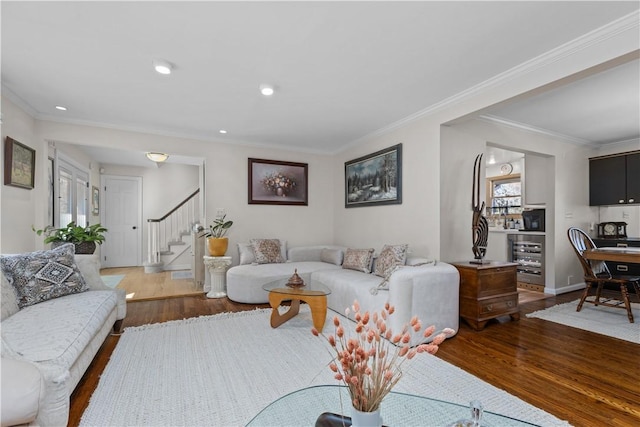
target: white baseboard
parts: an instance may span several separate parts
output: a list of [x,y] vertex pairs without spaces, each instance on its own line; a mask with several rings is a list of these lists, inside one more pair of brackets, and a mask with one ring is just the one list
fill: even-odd
[[561,287],[559,288],[551,288],[545,287],[544,292],[545,293],[556,295],[562,294],[578,290],[584,289],[586,285],[583,281],[582,283],[578,283]]

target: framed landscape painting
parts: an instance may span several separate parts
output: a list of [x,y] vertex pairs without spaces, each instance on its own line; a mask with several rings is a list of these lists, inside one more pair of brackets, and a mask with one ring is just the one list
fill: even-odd
[[308,164],[304,163],[286,162],[282,161],[248,158],[248,204],[257,204],[294,205],[308,206]]
[[385,205],[402,203],[402,143],[353,160],[345,162],[345,208],[355,207]]
[[34,189],[35,167],[35,150],[7,136],[5,141],[4,162],[4,184],[6,185],[29,189]]

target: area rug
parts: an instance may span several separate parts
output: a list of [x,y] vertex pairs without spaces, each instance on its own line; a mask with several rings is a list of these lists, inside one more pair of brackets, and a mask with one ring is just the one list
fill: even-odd
[[104,284],[112,288],[116,288],[116,287],[125,276],[126,275],[102,275],[101,278]]
[[632,311],[636,323],[630,323],[627,317],[626,310],[618,308],[602,306],[595,306],[586,302],[580,312],[576,311],[578,300],[572,302],[561,304],[542,310],[527,314],[526,317],[533,318],[537,318],[605,335],[640,344],[640,304],[631,303]]
[[[286,394],[312,385],[337,384],[326,364],[332,359],[325,342],[310,332],[312,322],[308,307],[302,306],[300,314],[276,329],[269,326],[270,309],[263,309],[238,313],[227,313],[126,329],[120,339],[81,420],[83,426],[149,425],[156,426],[239,426],[247,424],[254,416],[273,401]],[[421,354],[404,364],[404,375],[394,390],[467,405],[474,399],[480,399],[485,409],[544,426],[569,425],[555,417],[431,355]],[[325,332],[333,328],[332,322],[327,322]]]
[[193,278],[192,272],[188,270],[184,270],[186,271],[172,271],[171,274],[171,279],[174,280],[185,279],[189,279]]

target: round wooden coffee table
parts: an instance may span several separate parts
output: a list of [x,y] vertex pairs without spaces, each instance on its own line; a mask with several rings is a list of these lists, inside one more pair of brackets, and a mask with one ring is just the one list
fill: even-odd
[[[289,279],[286,279],[281,279],[265,284],[262,288],[269,293],[269,303],[272,308],[271,321],[270,323],[273,328],[276,328],[295,316],[299,313],[300,301],[307,303],[310,308],[314,327],[321,332],[325,322],[327,310],[327,296],[331,293],[330,289],[321,283],[314,281],[305,282],[305,286],[294,288],[285,286]],[[283,301],[291,301],[290,307],[285,313],[280,313],[278,308]]]

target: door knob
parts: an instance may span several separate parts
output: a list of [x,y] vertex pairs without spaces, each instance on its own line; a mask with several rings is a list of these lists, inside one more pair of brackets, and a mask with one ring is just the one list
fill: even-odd
[[134,226],[132,227],[134,231],[135,230],[137,229],[137,226]]

